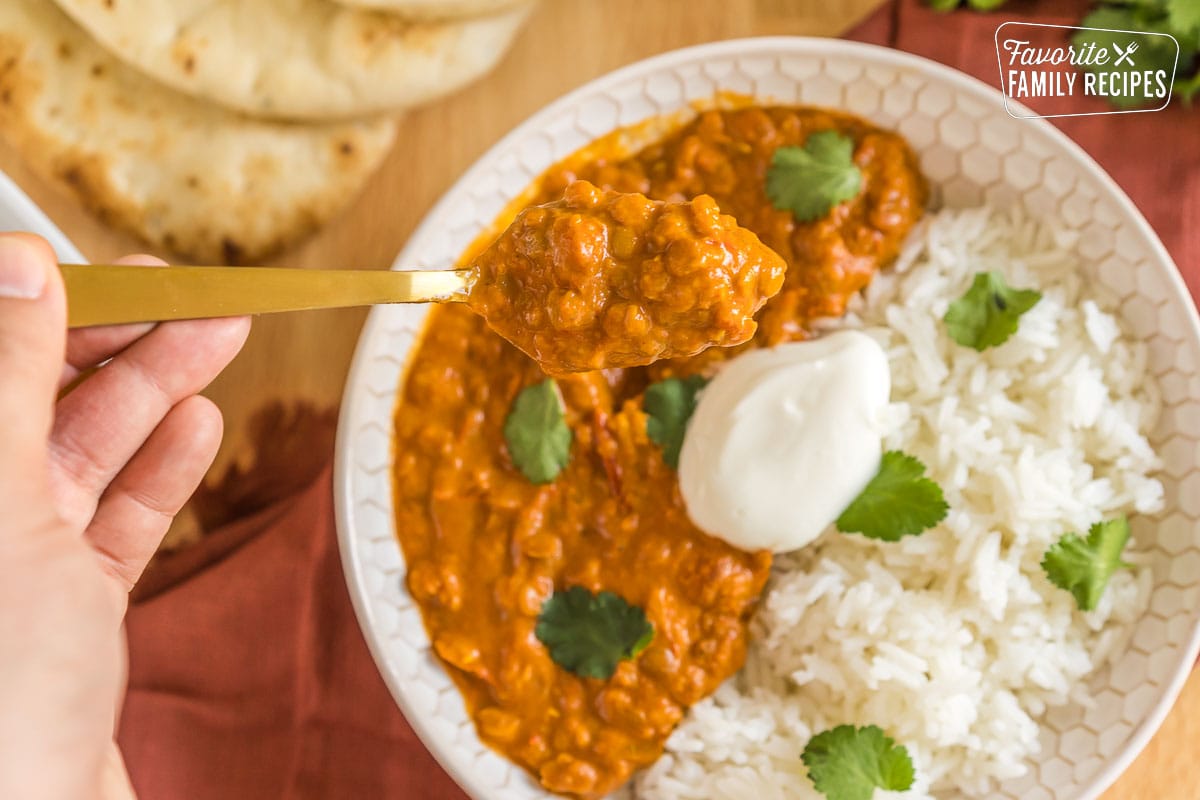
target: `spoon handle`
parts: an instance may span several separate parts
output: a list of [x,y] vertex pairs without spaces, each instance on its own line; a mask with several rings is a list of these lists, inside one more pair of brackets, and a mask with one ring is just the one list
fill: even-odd
[[465,300],[471,270],[390,271],[386,270],[316,270],[281,268],[175,266],[160,268],[142,266],[62,264],[61,268],[67,291],[69,327],[235,316],[288,311],[399,303],[449,302]]

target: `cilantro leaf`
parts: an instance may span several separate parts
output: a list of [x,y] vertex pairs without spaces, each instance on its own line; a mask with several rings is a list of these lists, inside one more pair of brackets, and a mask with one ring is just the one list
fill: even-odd
[[1167,0],[1166,5],[1169,24],[1179,35],[1186,35],[1190,34],[1200,36],[1200,4],[1193,0]]
[[552,482],[569,461],[572,432],[565,422],[563,402],[555,381],[548,378],[542,382],[523,388],[514,401],[504,425],[504,434],[510,456],[515,466],[533,483],[540,484]]
[[776,148],[767,175],[766,192],[775,208],[782,210],[791,210],[798,221],[809,222],[824,216],[836,205],[857,195],[862,185],[862,173],[853,160],[854,141],[850,138],[831,129],[810,134],[802,147],[788,146]]
[[647,435],[652,441],[661,446],[664,461],[673,468],[678,468],[679,457],[688,423],[697,405],[697,394],[707,383],[707,379],[697,374],[683,379],[671,378],[654,383],[646,389],[643,401],[643,409],[647,414]]
[[940,486],[931,479],[924,477],[925,465],[916,458],[898,450],[884,453],[878,473],[835,521],[837,528],[844,533],[861,533],[869,538],[887,541],[896,541],[905,536],[919,534],[939,523],[946,515],[949,509]]
[[[1163,70],[1169,76],[1175,71],[1177,55],[1179,69],[1184,70],[1200,44],[1200,31],[1193,32],[1173,26],[1172,19],[1181,17],[1186,24],[1190,16],[1175,11],[1170,17],[1160,6],[1133,5],[1120,7],[1102,6],[1092,11],[1078,24],[1084,28],[1097,28],[1110,30],[1080,30],[1073,35],[1072,42],[1077,48],[1083,48],[1090,44],[1111,54],[1115,53],[1114,44],[1125,52],[1131,43],[1137,42],[1135,61],[1137,70]],[[1120,108],[1132,108],[1148,105],[1159,105],[1159,101],[1139,96],[1116,96],[1107,98],[1111,105]],[[1115,60],[1110,58],[1108,63],[1082,65],[1081,69],[1099,74],[1123,71],[1125,66],[1115,66]],[[1144,36],[1120,31],[1137,31],[1172,34],[1180,47],[1177,52],[1176,42],[1162,36]],[[1189,0],[1182,5],[1195,1]]]
[[555,664],[582,677],[605,679],[610,678],[621,660],[634,658],[650,644],[654,635],[654,627],[646,618],[643,610],[611,592],[603,591],[594,595],[584,587],[576,586],[566,591],[557,591],[545,601],[535,627],[535,635],[547,648]]
[[905,747],[899,746],[878,727],[873,725],[857,728],[852,725],[841,725],[810,738],[801,757],[816,789],[831,800],[871,800],[876,788],[892,791],[904,791],[911,788],[915,775],[911,759]]
[[1002,344],[1017,330],[1020,316],[1033,307],[1041,298],[1041,293],[1031,289],[1023,290],[1009,287],[999,271],[977,273],[971,286],[963,296],[950,305],[943,319],[950,337],[959,344],[980,351]]
[[1128,522],[1124,516],[1097,523],[1091,527],[1086,540],[1073,533],[1067,533],[1047,550],[1041,564],[1051,583],[1072,593],[1079,608],[1087,612],[1095,609],[1111,576],[1118,569],[1131,567],[1120,558],[1130,534]]

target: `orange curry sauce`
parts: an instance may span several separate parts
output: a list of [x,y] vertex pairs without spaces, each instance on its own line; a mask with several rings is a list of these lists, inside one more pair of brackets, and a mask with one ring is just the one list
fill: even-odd
[[[685,711],[739,669],[746,655],[748,622],[768,576],[771,554],[742,552],[697,530],[688,520],[673,471],[647,436],[641,394],[648,382],[666,375],[700,372],[737,348],[712,348],[697,356],[635,369],[580,373],[558,379],[574,438],[568,466],[549,484],[533,485],[512,465],[501,429],[519,390],[545,378],[537,366],[462,305],[433,308],[423,340],[413,356],[395,417],[394,492],[397,530],[409,569],[407,584],[421,611],[435,649],[459,687],[482,740],[530,771],[550,791],[586,798],[603,796],[661,755],[666,739]],[[843,314],[848,299],[897,254],[900,242],[922,213],[927,191],[911,150],[900,137],[845,114],[810,108],[749,107],[708,112],[631,156],[596,144],[545,173],[531,197],[534,204],[557,200],[573,180],[671,202],[706,194],[786,260],[788,269],[782,290],[757,315],[758,330],[748,347],[802,339],[810,319]],[[575,586],[611,591],[642,607],[656,631],[652,644],[634,660],[622,662],[609,681],[580,678],[556,666],[534,633],[537,615],[552,592]],[[771,205],[764,193],[766,171],[777,146],[802,144],[810,132],[834,128],[855,140],[854,159],[863,174],[861,193],[816,222],[802,223]]]

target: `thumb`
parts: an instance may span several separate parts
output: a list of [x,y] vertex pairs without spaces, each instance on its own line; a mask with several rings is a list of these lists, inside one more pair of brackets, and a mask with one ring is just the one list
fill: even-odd
[[114,741],[110,746],[107,752],[101,776],[100,795],[100,800],[136,800],[136,795],[131,783],[122,755],[118,747]]
[[31,488],[30,480],[44,479],[47,440],[51,429],[58,378],[61,373],[65,348],[65,297],[53,250],[42,238],[28,234],[0,233],[0,492],[19,492]]

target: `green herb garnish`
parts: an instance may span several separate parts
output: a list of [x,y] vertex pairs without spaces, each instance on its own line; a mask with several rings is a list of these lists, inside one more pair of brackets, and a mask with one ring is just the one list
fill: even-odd
[[1015,289],[1007,285],[1002,274],[997,271],[977,273],[971,286],[965,294],[950,305],[943,319],[950,337],[959,344],[980,351],[1004,343],[1018,328],[1020,317],[1041,299],[1041,293],[1031,289]]
[[1192,0],[1166,0],[1166,7],[1169,24],[1179,35],[1186,36],[1200,37],[1200,4]]
[[1112,575],[1118,569],[1133,566],[1121,560],[1121,555],[1130,535],[1128,521],[1124,516],[1097,523],[1090,528],[1086,540],[1074,533],[1068,533],[1048,549],[1041,563],[1042,567],[1051,583],[1072,593],[1079,608],[1087,612],[1095,609]]
[[565,591],[558,591],[544,603],[535,628],[535,635],[549,651],[551,658],[561,667],[581,677],[609,679],[621,660],[634,658],[650,644],[654,635],[653,625],[648,622],[643,611],[612,592],[603,591],[594,595],[584,587],[577,586]]
[[888,451],[883,455],[879,470],[860,494],[842,513],[836,521],[837,528],[844,533],[859,533],[873,539],[888,541],[896,541],[905,536],[919,534],[939,523],[946,515],[949,509],[940,486],[931,479],[924,477],[925,465],[916,458],[899,451]]
[[706,379],[697,374],[683,379],[669,378],[650,385],[645,392],[642,409],[647,413],[647,434],[650,439],[661,446],[664,461],[673,468],[678,468],[679,457],[688,423],[697,406],[697,394],[707,383]]
[[831,800],[871,800],[877,788],[889,791],[904,791],[910,789],[914,780],[914,770],[910,756],[904,746],[899,746],[878,727],[873,725],[857,728],[852,725],[841,725],[810,738],[801,758],[816,789]]
[[548,378],[540,383],[525,387],[516,397],[504,426],[504,434],[510,457],[519,470],[533,483],[539,484],[552,482],[569,461],[572,432],[565,422],[563,402],[555,381]]
[[836,205],[857,195],[861,188],[862,173],[853,160],[854,141],[850,138],[831,129],[810,134],[802,147],[788,146],[776,148],[767,174],[766,192],[774,207],[781,210],[791,210],[798,221],[809,222],[824,216]]
[[[1194,0],[1145,0],[1136,3],[1102,4],[1081,20],[1080,27],[1106,30],[1080,30],[1073,35],[1072,42],[1079,49],[1094,43],[1096,49],[1115,53],[1114,45],[1125,53],[1133,42],[1137,44],[1135,62],[1137,71],[1163,71],[1169,76],[1175,74],[1175,91],[1184,101],[1188,101],[1199,85],[1194,78],[1184,77],[1200,48],[1200,4]],[[1133,108],[1149,104],[1160,105],[1158,100],[1141,96],[1108,96],[1109,103],[1118,108]],[[1128,70],[1128,60],[1118,67],[1115,58],[1110,58],[1107,63],[1083,65],[1080,69],[1098,74]],[[1169,34],[1175,41],[1163,36],[1146,36],[1121,31]]]

